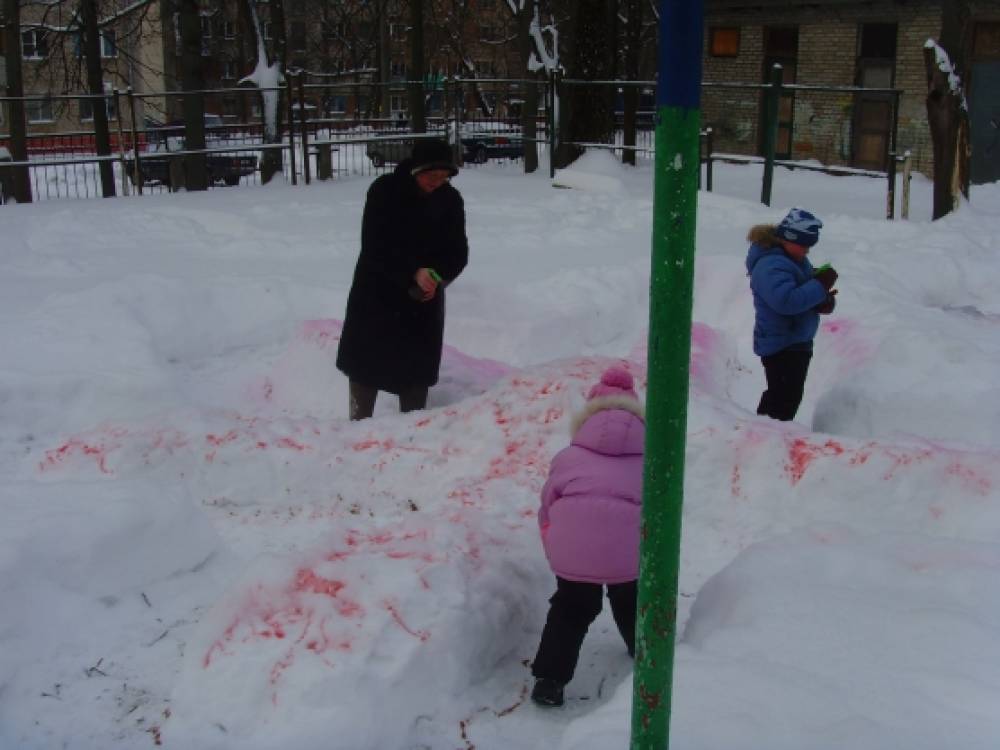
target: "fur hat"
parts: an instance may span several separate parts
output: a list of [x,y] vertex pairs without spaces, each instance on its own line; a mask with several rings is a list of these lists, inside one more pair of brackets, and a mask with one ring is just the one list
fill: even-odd
[[811,247],[819,241],[819,230],[823,226],[823,222],[810,212],[801,208],[793,207],[777,226],[774,233],[781,239],[807,247]]
[[420,172],[439,169],[448,171],[451,176],[455,176],[459,171],[453,160],[451,147],[442,140],[420,140],[415,143],[412,152],[412,158],[411,175],[416,175]]
[[588,400],[610,396],[622,396],[638,400],[638,396],[635,390],[633,377],[622,365],[613,365],[603,373],[599,382],[592,387],[587,396]]

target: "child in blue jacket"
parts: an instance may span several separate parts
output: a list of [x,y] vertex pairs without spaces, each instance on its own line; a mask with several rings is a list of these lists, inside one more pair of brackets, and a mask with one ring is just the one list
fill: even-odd
[[815,215],[801,208],[792,208],[778,225],[754,225],[746,238],[751,242],[746,261],[755,310],[753,349],[764,365],[767,386],[760,399],[756,413],[784,421],[793,420],[803,397],[805,381],[813,349],[813,340],[819,327],[819,315],[832,313],[835,303],[837,272],[829,265],[815,270],[806,256],[819,239],[819,231],[823,224]]

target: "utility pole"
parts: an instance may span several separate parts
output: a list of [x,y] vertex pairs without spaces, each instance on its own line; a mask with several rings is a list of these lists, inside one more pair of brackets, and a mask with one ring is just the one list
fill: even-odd
[[638,592],[636,655],[633,692],[631,750],[664,750],[668,748],[676,627],[687,420],[699,157],[701,62],[703,15],[702,0],[660,0],[659,48],[648,357],[647,423]]

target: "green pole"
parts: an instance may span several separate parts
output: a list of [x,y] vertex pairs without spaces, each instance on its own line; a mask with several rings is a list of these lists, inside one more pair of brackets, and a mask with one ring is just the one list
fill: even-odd
[[649,333],[646,444],[638,594],[636,663],[634,671],[631,750],[661,750],[668,749],[676,620],[685,457],[699,161],[701,58],[703,27],[703,0],[660,0],[660,21]]
[[774,165],[777,139],[779,105],[781,94],[783,71],[781,64],[775,64],[772,68],[769,87],[766,92],[765,101],[764,148],[764,166],[762,183],[761,202],[770,207],[772,190]]

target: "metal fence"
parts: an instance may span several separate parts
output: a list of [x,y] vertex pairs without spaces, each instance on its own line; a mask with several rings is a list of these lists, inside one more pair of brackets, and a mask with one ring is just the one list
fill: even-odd
[[[608,125],[601,139],[569,142],[584,149],[603,149],[635,164],[649,163],[654,156],[654,81],[581,81],[554,76],[546,80],[474,79],[448,78],[380,83],[307,73],[286,76],[286,85],[272,90],[244,87],[190,92],[113,92],[106,97],[83,94],[52,97],[21,97],[22,104],[59,103],[64,113],[59,122],[79,125],[29,134],[27,162],[0,161],[0,195],[9,194],[12,169],[27,168],[34,200],[99,197],[108,194],[99,174],[101,163],[112,164],[113,194],[124,196],[177,190],[185,186],[185,157],[204,158],[211,188],[260,183],[260,157],[267,151],[279,151],[285,180],[293,183],[379,174],[394,167],[421,137],[439,137],[453,144],[457,161],[473,167],[488,163],[520,168],[526,149],[533,149],[544,164],[560,145],[555,105],[575,89],[589,90],[607,111]],[[895,192],[900,90],[783,84],[777,71],[769,84],[703,83],[703,122],[714,124],[702,132],[703,188],[713,188],[713,162],[763,162],[762,202],[768,203],[775,166],[890,178],[889,197]],[[183,99],[192,96],[201,98],[200,106],[206,113],[204,149],[188,150],[184,144]],[[103,101],[110,117],[111,155],[96,156],[94,132],[80,116]],[[269,95],[280,99],[282,134],[266,143],[262,98]],[[408,102],[413,95],[423,98],[426,134],[415,133]],[[872,169],[845,167],[861,147],[870,157]],[[534,107],[534,136],[523,130],[524,108]],[[0,97],[0,106],[8,108],[15,99]],[[892,216],[893,201],[887,198],[887,216]],[[630,96],[635,112],[625,105]]]

